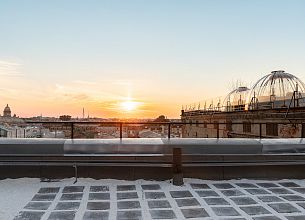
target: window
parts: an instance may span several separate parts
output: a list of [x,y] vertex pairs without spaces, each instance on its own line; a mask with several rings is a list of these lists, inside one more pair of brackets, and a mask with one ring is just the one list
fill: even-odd
[[214,129],[218,129],[218,124],[219,126],[218,122],[219,121],[214,121]]
[[232,131],[232,121],[227,121],[226,125],[226,129],[229,131]]
[[243,132],[246,133],[251,133],[251,123],[249,122],[244,122],[243,125]]
[[266,123],[266,135],[269,136],[278,136],[278,124],[276,123]]
[[203,127],[206,128],[207,128],[207,122],[205,120]]

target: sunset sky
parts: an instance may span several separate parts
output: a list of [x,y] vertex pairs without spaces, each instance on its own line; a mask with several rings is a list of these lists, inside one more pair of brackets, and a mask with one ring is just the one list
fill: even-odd
[[179,118],[181,106],[224,95],[229,92],[231,84],[238,80],[249,86],[261,77],[274,70],[284,70],[297,76],[305,82],[305,0],[213,0],[208,1],[200,0],[126,0],[116,1],[90,0],[86,1],[68,0],[37,1],[0,0],[0,114],[7,103],[11,106],[13,113],[23,117],[42,115],[47,116],[58,116],[64,114],[81,117],[83,106],[87,115],[101,117],[154,118],[162,114],[172,118]]

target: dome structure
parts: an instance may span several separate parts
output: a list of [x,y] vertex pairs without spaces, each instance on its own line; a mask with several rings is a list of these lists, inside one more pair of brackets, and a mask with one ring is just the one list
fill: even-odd
[[278,108],[287,107],[291,104],[292,100],[297,100],[297,102],[293,102],[293,107],[297,107],[295,103],[299,106],[299,101],[302,97],[302,95],[305,91],[305,86],[303,82],[295,76],[291,74],[281,70],[277,71],[274,71],[258,80],[253,86],[250,91],[247,100],[249,110],[259,109],[263,109]]
[[8,103],[7,105],[4,109],[3,114],[4,117],[11,117],[11,110],[9,106],[8,107]]
[[234,111],[245,110],[246,101],[249,90],[250,92],[249,88],[245,87],[238,87],[238,88],[230,92],[225,98],[223,104],[224,111]]

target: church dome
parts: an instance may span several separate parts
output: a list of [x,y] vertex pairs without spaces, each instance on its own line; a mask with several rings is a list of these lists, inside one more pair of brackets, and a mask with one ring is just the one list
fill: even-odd
[[11,110],[9,106],[8,107],[8,103],[7,105],[4,109],[3,114],[4,117],[11,117]]
[[305,91],[305,86],[303,82],[295,76],[282,70],[274,71],[258,80],[253,86],[250,91],[247,99],[248,105],[248,110],[257,109],[264,109],[275,108],[288,107],[293,97],[298,99],[302,97],[302,95]]

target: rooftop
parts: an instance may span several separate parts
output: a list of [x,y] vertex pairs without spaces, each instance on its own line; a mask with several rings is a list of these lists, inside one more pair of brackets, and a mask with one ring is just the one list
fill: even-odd
[[184,186],[174,186],[168,181],[147,181],[143,180],[131,181],[104,179],[99,180],[87,179],[80,179],[77,183],[73,184],[74,179],[63,179],[53,182],[43,182],[39,179],[24,179],[8,179],[0,181],[0,219],[61,219],[65,220],[72,219],[91,219],[156,219],[214,219],[253,219],[257,220],[270,219],[305,219],[305,180],[281,180],[277,181],[247,180],[212,181],[195,179],[186,179]]

